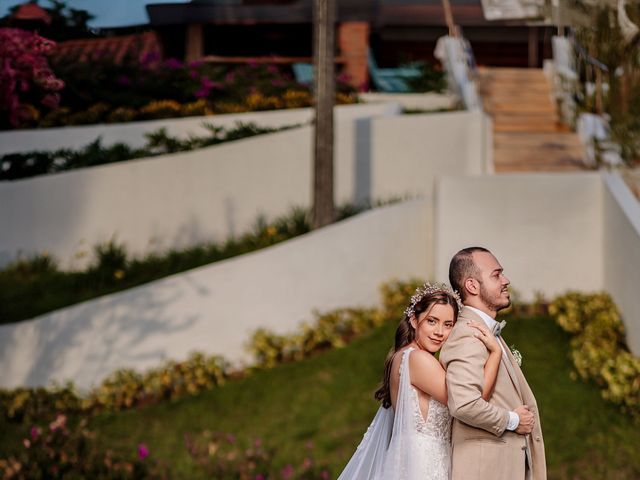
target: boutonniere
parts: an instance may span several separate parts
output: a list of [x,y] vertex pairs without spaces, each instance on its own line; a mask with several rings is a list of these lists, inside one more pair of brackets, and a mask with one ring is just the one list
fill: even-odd
[[521,368],[523,358],[521,353],[512,345],[510,348],[511,350],[511,352],[519,367],[520,366]]

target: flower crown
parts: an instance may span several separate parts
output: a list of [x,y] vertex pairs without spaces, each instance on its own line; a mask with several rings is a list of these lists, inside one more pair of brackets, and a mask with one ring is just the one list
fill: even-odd
[[444,283],[437,282],[435,283],[425,283],[422,287],[417,288],[415,293],[411,298],[410,305],[405,309],[404,313],[407,318],[411,318],[415,313],[415,307],[424,297],[439,292],[443,292],[453,297],[458,305],[458,310],[462,310],[463,306],[460,296],[457,291],[453,290],[450,286]]

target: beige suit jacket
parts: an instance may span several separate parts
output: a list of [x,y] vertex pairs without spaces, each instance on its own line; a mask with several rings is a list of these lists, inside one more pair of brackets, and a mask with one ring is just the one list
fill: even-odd
[[[493,394],[488,402],[483,400],[481,394],[484,381],[484,369],[489,353],[484,344],[473,335],[478,331],[466,325],[468,320],[483,321],[475,312],[465,307],[461,312],[457,322],[441,351],[440,360],[446,371],[449,411],[454,418],[452,429],[452,480],[546,480],[546,465],[543,439],[536,400],[521,370],[506,344],[501,340],[506,352],[502,357]],[[536,416],[536,423],[532,433],[525,436],[506,430],[510,411],[523,404],[532,408]]]

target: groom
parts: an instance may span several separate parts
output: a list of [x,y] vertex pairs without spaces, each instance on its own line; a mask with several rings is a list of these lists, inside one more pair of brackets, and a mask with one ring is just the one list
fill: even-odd
[[[440,360],[446,370],[446,381],[448,389],[448,406],[454,421],[452,428],[452,480],[546,480],[545,452],[536,400],[517,362],[501,336],[501,324],[495,320],[497,312],[510,306],[509,281],[496,258],[484,247],[471,247],[459,251],[451,260],[449,272],[451,286],[460,293],[464,306],[452,331],[440,354]],[[482,399],[483,374],[488,352],[483,343],[474,336],[477,331],[467,325],[468,320],[483,321],[497,336],[503,352],[494,390],[488,403]]]

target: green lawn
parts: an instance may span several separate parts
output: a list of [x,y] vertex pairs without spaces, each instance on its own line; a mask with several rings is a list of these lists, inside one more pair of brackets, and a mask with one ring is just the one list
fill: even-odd
[[[393,336],[393,326],[387,325],[343,349],[328,352],[308,360],[275,368],[242,380],[234,381],[219,389],[179,401],[116,414],[96,417],[91,423],[100,441],[112,448],[133,452],[139,442],[147,442],[154,457],[167,459],[172,465],[173,478],[202,478],[186,454],[183,438],[185,433],[196,433],[205,429],[229,432],[241,438],[259,437],[277,448],[276,462],[300,461],[306,454],[304,444],[313,440],[317,460],[330,466],[334,479],[356,447],[377,408],[372,396],[380,377],[384,358]],[[548,317],[510,319],[504,335],[509,345],[513,344],[523,355],[523,369],[537,397],[543,425],[550,479],[640,479],[640,457],[636,454],[640,441],[640,429],[630,419],[603,401],[595,387],[571,380],[567,337]]]

